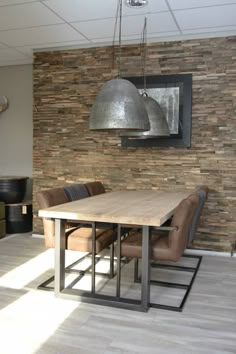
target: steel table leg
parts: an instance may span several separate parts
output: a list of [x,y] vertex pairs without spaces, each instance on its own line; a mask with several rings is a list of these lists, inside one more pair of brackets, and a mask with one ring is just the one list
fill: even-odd
[[55,222],[55,283],[54,287],[55,295],[57,296],[65,287],[65,220],[56,219]]
[[121,260],[121,226],[122,225],[118,224],[117,229],[117,274],[116,291],[116,295],[119,299],[120,295],[120,291],[121,273],[121,264],[120,266]]
[[150,254],[150,245],[149,238],[150,240],[149,226],[143,226],[142,229],[142,276],[141,283],[142,281],[141,288],[141,303],[144,310],[144,311],[148,311],[148,310],[150,306],[150,262],[149,258]]
[[92,275],[91,282],[92,282],[91,286],[91,290],[92,294],[95,294],[96,291],[95,286],[95,275],[96,259],[95,260],[96,254],[96,224],[94,221],[92,224]]

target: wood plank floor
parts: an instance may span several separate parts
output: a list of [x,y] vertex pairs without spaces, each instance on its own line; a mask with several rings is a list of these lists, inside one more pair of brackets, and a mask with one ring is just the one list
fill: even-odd
[[[236,258],[211,256],[204,256],[200,269],[186,304],[183,313],[178,313],[153,309],[147,313],[143,313],[87,304],[68,300],[57,299],[52,292],[37,290],[37,285],[52,274],[53,260],[53,250],[45,250],[43,239],[22,234],[0,240],[0,354],[7,354],[112,354],[137,354],[144,353],[157,354],[161,353],[186,354],[236,353]],[[126,294],[130,293],[139,295],[139,289],[128,282],[132,279],[133,262],[123,267],[123,290]],[[156,297],[161,296],[163,301],[175,301],[178,294],[171,295],[169,290],[156,287],[152,296]],[[109,291],[111,284],[100,282],[102,291]],[[76,252],[67,253],[68,262],[77,256]],[[87,287],[85,279],[81,286]],[[173,278],[172,273],[167,276]]]

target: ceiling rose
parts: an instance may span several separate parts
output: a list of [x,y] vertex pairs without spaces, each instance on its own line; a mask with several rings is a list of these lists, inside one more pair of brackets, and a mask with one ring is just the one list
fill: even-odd
[[148,4],[148,0],[125,0],[125,4],[129,7],[134,8],[140,8],[146,6]]

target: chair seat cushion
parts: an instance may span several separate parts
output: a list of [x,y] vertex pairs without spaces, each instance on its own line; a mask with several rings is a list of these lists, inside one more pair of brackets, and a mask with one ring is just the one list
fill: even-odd
[[[168,238],[168,232],[164,231],[156,231],[151,235],[150,248],[150,259],[159,260],[176,261],[180,258],[179,252],[169,247]],[[121,246],[121,252],[122,256],[134,258],[142,258],[142,232],[132,231],[126,239],[122,241]],[[117,246],[115,246],[115,254],[117,251]]]
[[[67,237],[67,249],[72,250],[79,250],[82,252],[92,252],[92,228],[83,227],[72,230]],[[114,242],[116,237],[112,229],[107,230],[101,229],[96,229],[96,253],[97,253],[101,252],[104,248],[108,247],[112,242]]]
[[[122,241],[121,246],[121,252],[122,256],[124,256],[134,258],[141,258],[142,256],[142,233],[134,230],[132,230],[127,238]],[[168,245],[168,232],[164,231],[158,231],[158,234],[155,230],[152,235],[151,237],[150,248],[151,252],[150,257],[152,259],[159,258],[157,259],[162,259],[162,252],[167,253],[169,248]],[[157,256],[158,253],[158,258]]]

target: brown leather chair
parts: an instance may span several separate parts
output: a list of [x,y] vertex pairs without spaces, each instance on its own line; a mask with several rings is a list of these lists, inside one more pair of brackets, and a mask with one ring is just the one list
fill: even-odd
[[[187,238],[188,232],[192,219],[195,208],[197,207],[198,199],[197,195],[193,195],[188,198],[183,200],[178,206],[171,221],[170,228],[175,227],[178,229],[167,232],[160,230],[161,231],[155,230],[151,231],[150,250],[151,248],[150,258],[156,260],[175,261],[175,262],[179,260],[187,246]],[[123,256],[135,258],[142,258],[142,235],[141,231],[132,230],[127,238],[122,241],[121,246],[121,255]]]
[[[199,199],[196,193],[193,193],[187,198],[181,201],[181,202],[176,209],[171,221],[169,232],[164,231],[160,226],[159,230],[155,228],[151,229],[150,246],[150,259],[152,260],[177,262],[183,255],[187,246],[189,229],[192,221],[193,216],[198,204]],[[121,242],[121,256],[135,258],[135,281],[138,281],[138,259],[142,257],[142,234],[140,230],[133,230],[129,233],[128,237]],[[186,298],[185,296],[179,307],[156,304],[151,304],[152,307],[161,308],[177,311],[182,311]],[[194,273],[190,284],[186,285],[186,293],[188,294],[190,290],[197,272],[200,265],[201,257],[193,256],[199,259],[198,266],[194,269],[192,269]],[[151,283],[164,286],[171,286],[171,283],[165,282],[151,281]],[[185,268],[177,266],[167,265],[178,270]],[[175,284],[171,287],[178,287],[179,284]],[[185,284],[181,287],[185,289]],[[156,266],[153,263],[152,266]]]
[[[75,223],[74,221],[71,223],[67,222],[66,229],[66,249],[79,251],[86,252],[91,252],[92,250],[91,242],[92,238],[92,229],[87,227],[81,227],[78,221],[78,227],[75,227]],[[63,188],[55,188],[53,189],[41,191],[36,194],[36,199],[38,203],[40,209],[51,207],[56,205],[65,203],[69,201]],[[96,229],[96,251],[99,253],[105,248],[109,246],[114,240],[114,233],[112,229],[107,230],[101,229]],[[45,247],[54,247],[55,235],[55,224],[54,220],[43,218],[44,233],[45,239]]]
[[[36,193],[36,199],[40,210],[41,209],[42,209],[57,205],[62,204],[69,202],[68,198],[67,197],[63,188],[56,188],[52,189],[46,190]],[[43,218],[44,236],[45,242],[45,246],[48,248],[54,247],[55,231],[55,224],[54,220],[45,218]]]
[[198,197],[198,204],[195,210],[189,230],[188,237],[188,246],[191,246],[192,241],[193,242],[195,235],[195,233],[199,224],[199,223],[203,208],[207,199],[209,190],[207,186],[203,185],[199,186],[198,186],[196,190],[196,193]]
[[104,193],[105,193],[105,189],[103,185],[100,181],[93,181],[95,182],[90,182],[85,184],[86,187],[91,197],[92,196],[98,195]]
[[[105,189],[103,185],[100,181],[93,181],[95,182],[90,182],[85,184],[86,188],[87,188],[88,192],[91,197],[94,196],[105,193]],[[115,227],[116,226],[111,223],[107,223],[97,222],[97,227],[101,229],[114,229]]]
[[207,198],[208,196],[209,190],[208,186],[204,185],[199,185],[198,187],[197,185],[196,191],[201,190],[205,191],[206,195]]
[[[196,193],[198,197],[198,204],[195,210],[189,230],[188,235],[188,246],[192,246],[191,245],[195,237],[195,234],[199,223],[203,208],[207,199],[209,190],[207,186],[205,185],[201,185],[196,188]],[[172,218],[170,218],[165,222],[164,226],[170,226]]]
[[[66,243],[65,248],[69,250],[73,250],[78,251],[92,253],[92,228],[87,226],[85,227],[78,222],[77,227],[74,221],[66,224],[65,232],[66,238]],[[68,198],[63,188],[55,188],[46,190],[36,193],[36,199],[38,203],[40,209],[42,209],[69,202]],[[112,228],[108,229],[104,229],[96,228],[96,253],[100,253],[104,249],[111,245],[112,245],[111,250],[110,270],[111,270],[110,276],[113,277],[113,257],[114,253],[113,248],[113,243],[116,238],[116,234]],[[53,219],[43,218],[44,233],[45,241],[45,245],[47,248],[54,247],[55,243],[55,222]]]

